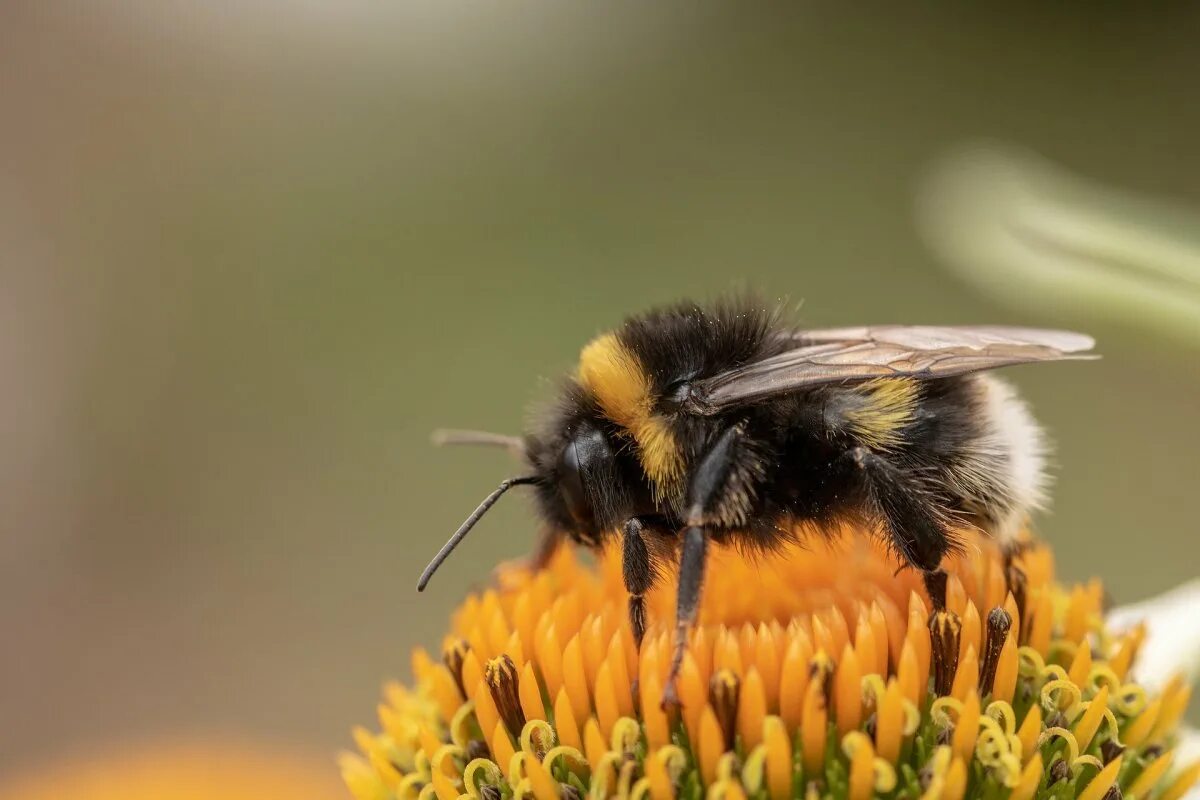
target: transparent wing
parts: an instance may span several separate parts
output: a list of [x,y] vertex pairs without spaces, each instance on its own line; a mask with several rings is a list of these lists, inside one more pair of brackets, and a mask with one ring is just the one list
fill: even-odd
[[931,350],[962,347],[983,348],[1001,345],[1022,346],[1041,346],[1056,349],[1068,354],[1091,350],[1095,341],[1088,335],[1069,331],[1005,326],[962,326],[882,325],[799,331],[789,337],[803,344],[863,342],[884,342],[917,350]]
[[779,354],[693,383],[689,407],[700,414],[713,414],[736,405],[813,386],[836,383],[852,383],[887,377],[940,378],[1023,363],[1096,358],[1087,353],[1094,345],[1092,338],[1083,334],[1065,331],[996,326],[905,326],[893,325],[800,331],[787,336],[796,346]]

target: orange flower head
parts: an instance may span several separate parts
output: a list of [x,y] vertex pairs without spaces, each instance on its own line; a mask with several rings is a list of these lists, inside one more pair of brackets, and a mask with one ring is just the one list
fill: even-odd
[[810,543],[755,557],[718,549],[711,556],[698,623],[691,632],[678,680],[681,708],[668,712],[659,707],[670,664],[675,585],[667,578],[647,596],[649,628],[639,652],[628,627],[619,552],[603,551],[591,567],[565,548],[544,569],[502,568],[496,587],[468,597],[455,614],[438,659],[419,649],[413,655],[414,685],[389,685],[377,732],[355,731],[359,753],[342,758],[344,779],[358,800],[633,798],[849,798],[1080,797],[1102,799],[1117,791],[1142,797],[1155,788],[1177,797],[1197,775],[1195,768],[1172,773],[1172,738],[1189,693],[1179,681],[1154,698],[1128,677],[1143,630],[1115,636],[1104,627],[1100,583],[1068,587],[1055,582],[1051,550],[1033,543],[1013,556],[983,537],[967,537],[964,553],[947,559],[947,609],[932,615],[919,575],[901,570],[885,546],[867,536],[849,535],[833,543]]

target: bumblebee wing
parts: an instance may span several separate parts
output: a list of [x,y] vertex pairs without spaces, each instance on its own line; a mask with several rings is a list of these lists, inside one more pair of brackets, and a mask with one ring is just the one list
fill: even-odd
[[801,345],[825,343],[882,342],[909,347],[915,350],[931,350],[962,347],[983,348],[1000,345],[1024,346],[1033,345],[1057,349],[1066,354],[1091,350],[1095,341],[1088,335],[1069,331],[1008,326],[963,326],[883,325],[826,329],[804,330],[789,334],[789,338]]
[[1074,332],[998,326],[903,326],[896,325],[799,331],[787,337],[796,346],[776,355],[694,382],[689,406],[700,414],[714,414],[733,406],[817,385],[853,383],[888,377],[941,378],[1016,364],[1046,361],[1095,358],[1087,353],[1094,343],[1091,337]]

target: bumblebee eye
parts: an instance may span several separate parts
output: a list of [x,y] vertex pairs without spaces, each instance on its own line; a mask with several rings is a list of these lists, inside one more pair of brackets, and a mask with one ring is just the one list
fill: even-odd
[[587,424],[576,429],[562,452],[559,465],[559,490],[570,514],[581,528],[590,529],[595,525],[595,514],[589,489],[596,481],[602,480],[611,469],[613,455],[606,438],[600,431]]
[[578,524],[585,522],[582,518],[591,516],[589,503],[588,503],[580,471],[578,447],[575,440],[571,440],[566,446],[561,457],[559,488],[569,512]]

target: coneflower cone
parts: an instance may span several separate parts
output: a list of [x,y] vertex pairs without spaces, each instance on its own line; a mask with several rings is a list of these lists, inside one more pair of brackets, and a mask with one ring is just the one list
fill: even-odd
[[1036,543],[1010,559],[984,537],[968,537],[963,553],[948,559],[948,611],[932,615],[919,580],[871,537],[850,533],[831,545],[792,546],[755,558],[717,549],[708,564],[700,622],[691,634],[678,685],[683,708],[672,714],[659,708],[670,657],[675,586],[670,576],[648,597],[650,628],[638,653],[628,625],[618,551],[603,552],[591,568],[565,548],[541,571],[512,567],[499,571],[497,587],[468,597],[454,615],[439,658],[419,649],[413,655],[414,685],[390,684],[379,708],[380,732],[354,731],[360,754],[342,757],[343,777],[358,800],[409,800],[605,798],[800,798],[1052,798],[1178,800],[1197,777],[1200,767],[1174,764],[1173,737],[1191,690],[1179,679],[1152,697],[1132,679],[1143,628],[1117,636],[1105,629],[1100,582],[1065,587],[1055,581],[1052,553]]

